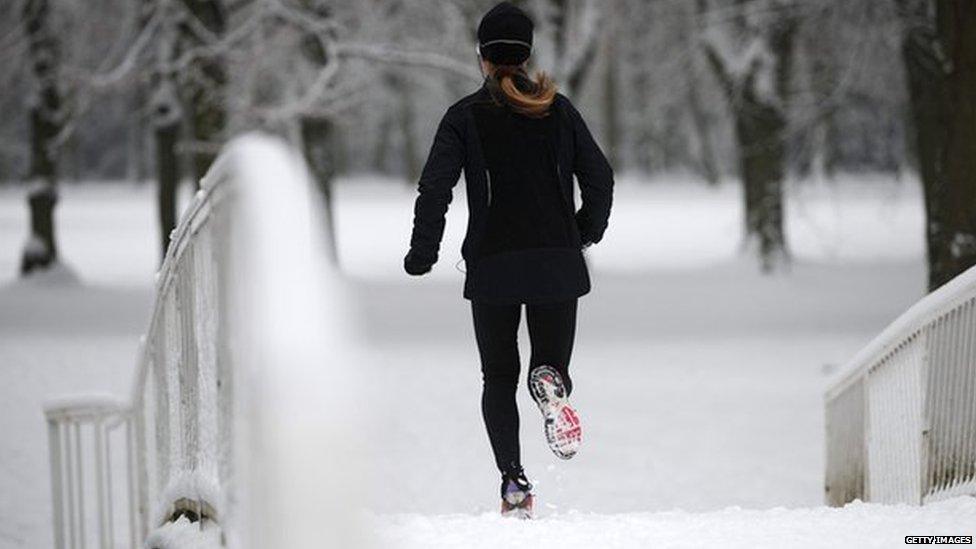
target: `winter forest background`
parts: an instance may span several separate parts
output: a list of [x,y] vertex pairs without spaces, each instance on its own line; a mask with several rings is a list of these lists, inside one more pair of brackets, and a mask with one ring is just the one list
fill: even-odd
[[[698,184],[715,185],[725,178],[743,181],[747,243],[760,253],[764,269],[773,270],[790,255],[783,228],[783,185],[788,178],[823,183],[845,173],[877,173],[898,180],[921,173],[925,191],[932,287],[974,262],[972,127],[973,46],[965,31],[973,16],[965,2],[916,0],[866,2],[810,1],[537,0],[522,2],[538,20],[535,66],[553,73],[565,93],[580,103],[618,173],[687,174]],[[413,183],[418,175],[434,129],[445,106],[475,87],[480,79],[474,60],[474,28],[491,1],[461,0],[390,1],[166,0],[69,2],[53,0],[16,0],[3,3],[0,55],[5,84],[0,94],[0,182],[36,180],[48,183],[101,179],[158,182],[163,236],[174,225],[176,181],[199,179],[227,135],[258,127],[285,135],[305,152],[328,198],[335,175],[370,172]],[[45,263],[54,238],[41,222],[24,259],[24,271]],[[51,201],[40,187],[34,193],[38,217]]]
[[[543,513],[653,513],[677,508],[716,515],[644,515],[567,515],[580,547],[644,529],[654,535],[709,528],[728,518],[729,536],[773,515],[722,514],[727,506],[811,508],[808,515],[782,514],[782,531],[816,541],[813,523],[848,540],[960,530],[959,510],[862,509],[835,516],[824,510],[824,380],[906,308],[976,262],[976,2],[960,0],[521,0],[537,24],[532,68],[547,70],[579,109],[616,170],[617,188],[607,238],[586,251],[594,292],[582,300],[572,372],[586,432],[584,451],[569,463],[555,461],[538,435],[531,400],[521,393],[523,457]],[[153,277],[178,218],[219,149],[233,136],[256,129],[281,136],[305,156],[328,209],[336,263],[346,280],[366,358],[351,367],[369,372],[383,434],[382,451],[360,457],[374,489],[367,498],[384,535],[415,547],[519,543],[476,513],[497,511],[497,481],[478,409],[480,378],[468,306],[459,296],[464,269],[459,251],[466,220],[463,183],[456,186],[440,260],[431,275],[415,280],[402,273],[418,176],[445,108],[481,85],[474,45],[477,22],[495,0],[0,0],[0,466],[0,547],[51,547],[47,444],[40,404],[51,395],[82,392],[130,394],[138,346],[153,299]],[[426,521],[429,514],[460,513],[450,524]],[[554,544],[543,523],[537,541]],[[432,475],[442,493],[430,498]]]

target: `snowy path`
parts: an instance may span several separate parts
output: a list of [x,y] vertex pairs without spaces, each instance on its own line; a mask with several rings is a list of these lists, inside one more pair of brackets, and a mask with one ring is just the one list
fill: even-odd
[[[583,336],[574,357],[574,401],[584,422],[584,447],[571,462],[554,458],[543,440],[541,420],[523,385],[520,394],[523,463],[537,490],[539,508],[549,512],[579,511],[605,513],[670,510],[709,511],[733,505],[751,508],[814,506],[823,502],[823,426],[821,361],[839,360],[861,344],[858,338],[795,336],[771,340],[742,338],[611,344]],[[377,394],[384,396],[376,410],[381,416],[382,444],[368,459],[375,486],[369,506],[378,512],[479,513],[496,509],[498,480],[480,415],[480,376],[475,351],[462,346],[432,345],[413,347],[399,345],[372,349]],[[432,482],[438,497],[429,497]]]
[[495,549],[499,547],[531,547],[535,549],[590,549],[596,547],[608,549],[625,549],[653,547],[680,548],[720,547],[725,548],[883,548],[903,546],[905,535],[976,535],[976,498],[960,498],[923,507],[870,505],[857,502],[841,509],[821,508],[789,510],[778,508],[762,511],[731,508],[705,513],[690,513],[681,511],[603,515],[584,513],[569,513],[546,516],[534,521],[519,521],[504,519],[492,513],[477,516],[463,515],[430,516],[408,515],[373,516],[371,521],[383,546],[394,546],[404,549],[430,549],[464,547],[470,549]]

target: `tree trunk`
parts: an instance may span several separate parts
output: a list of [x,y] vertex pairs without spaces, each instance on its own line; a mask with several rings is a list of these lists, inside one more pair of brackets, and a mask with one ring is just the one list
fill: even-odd
[[[581,90],[590,75],[599,44],[599,33],[597,28],[585,28],[580,19],[587,8],[587,0],[542,0],[534,3],[521,2],[523,8],[533,9],[538,28],[537,35],[540,39],[544,35],[551,38],[550,55],[552,72],[565,94],[572,97]],[[537,62],[547,65],[543,58],[538,58]],[[572,46],[581,48],[576,52]],[[600,24],[598,19],[596,25]]]
[[913,132],[911,146],[914,150],[925,201],[927,257],[929,272],[929,288],[934,289],[947,281],[947,243],[945,222],[942,217],[945,187],[945,176],[941,160],[944,156],[945,142],[946,113],[944,109],[945,81],[932,15],[928,11],[928,0],[922,0],[909,7],[905,1],[902,5],[913,21],[929,21],[930,26],[914,25],[904,33],[902,51],[906,72]]
[[947,240],[948,246],[945,269],[937,283],[949,280],[976,264],[976,3],[971,0],[940,0],[938,5],[939,33],[948,56],[949,70],[945,85],[946,112],[951,115],[947,117],[945,159],[947,187],[944,218],[947,226]]
[[770,273],[788,260],[784,231],[783,182],[785,167],[785,148],[782,136],[785,129],[785,120],[777,108],[754,101],[741,101],[735,113],[740,171],[743,180],[745,208],[745,234],[744,247],[758,250],[762,271]]
[[934,290],[976,263],[976,3],[957,0],[900,0],[899,4],[907,23],[903,38],[903,57],[906,69],[914,134],[912,142],[925,197],[927,253],[930,290]]
[[[789,260],[784,229],[783,180],[786,174],[786,145],[785,141],[787,97],[792,65],[793,39],[795,35],[795,21],[784,16],[770,29],[765,29],[769,47],[775,58],[773,67],[754,62],[744,75],[734,76],[725,65],[720,53],[711,44],[706,44],[705,54],[729,102],[734,117],[740,173],[744,191],[745,221],[744,250],[757,250],[763,272],[771,272],[787,265]],[[761,77],[772,78],[772,89],[762,94],[756,83]],[[763,70],[773,72],[763,75],[758,74]]]
[[[580,92],[587,81],[594,64],[594,60],[597,52],[598,40],[594,37],[584,43],[584,50],[575,64],[569,67],[565,79],[566,94],[574,95]],[[566,64],[565,60],[562,64]]]
[[[192,155],[192,167],[195,183],[198,185],[215,158],[223,139],[227,119],[225,89],[228,82],[223,60],[216,56],[197,58],[188,69],[194,78],[187,79],[183,92],[189,112],[189,120],[193,138]],[[223,3],[219,0],[181,0],[188,10],[204,28],[218,38],[224,34],[226,24]],[[200,47],[205,45],[190,29],[184,28],[181,33],[183,47]]]
[[158,179],[157,201],[161,241],[162,256],[164,258],[170,242],[171,233],[175,229],[177,221],[177,193],[180,173],[177,152],[177,146],[180,136],[180,125],[178,121],[173,123],[158,125],[155,130],[157,175]]
[[[810,169],[816,180],[833,180],[835,175],[837,158],[836,145],[838,138],[834,109],[833,105],[828,105],[824,111],[818,115],[816,123],[812,131]],[[820,51],[814,50],[810,63],[811,78],[815,96],[819,102],[827,102],[833,93],[836,81],[830,61],[827,57],[829,51]]]
[[700,84],[698,79],[693,72],[689,77],[689,87],[687,95],[688,107],[697,138],[698,150],[697,166],[701,175],[710,185],[714,186],[719,183],[719,172],[711,138],[711,125],[702,103],[698,88]]
[[[177,76],[166,67],[176,58],[179,41],[179,31],[176,27],[174,14],[168,12],[164,17],[162,27],[156,38],[154,66],[146,98],[150,101],[149,116],[154,141],[157,187],[157,210],[161,244],[160,257],[164,259],[170,243],[170,237],[177,224],[177,191],[182,172],[178,149],[181,138],[184,111],[176,80]],[[157,0],[146,0],[145,14],[151,13],[150,7]],[[175,9],[173,5],[159,4],[156,9]],[[145,15],[140,24],[143,28],[149,22]]]
[[[718,163],[712,140],[712,125],[707,111],[702,100],[700,88],[702,84],[700,56],[692,55],[687,74],[687,107],[691,120],[698,149],[695,164],[700,174],[710,186],[714,186],[719,183],[720,177]],[[697,18],[707,10],[704,0],[698,0],[695,11],[690,11],[689,16],[685,19],[686,31],[681,36],[683,46],[691,51],[696,46],[692,39],[697,28]]]
[[43,183],[29,191],[28,200],[30,215],[30,236],[23,250],[20,271],[22,275],[27,275],[36,270],[48,269],[57,259],[57,251],[55,238],[54,215],[54,209],[58,199],[58,193],[55,185]]
[[146,139],[146,131],[145,116],[143,107],[147,100],[147,91],[144,84],[140,82],[135,85],[131,99],[132,103],[126,130],[127,134],[126,153],[126,179],[133,182],[144,182],[147,176]]
[[337,158],[335,143],[336,126],[333,121],[323,118],[303,117],[300,124],[303,152],[312,174],[320,191],[326,211],[326,229],[329,246],[330,257],[334,264],[338,265],[337,241],[335,235],[333,195],[333,183]]
[[[330,259],[338,266],[337,240],[335,233],[333,197],[333,182],[338,161],[337,126],[334,121],[326,117],[303,116],[300,121],[300,130],[303,153],[322,196],[326,219],[326,238],[329,245]],[[318,38],[312,35],[306,35],[303,39],[303,53],[310,61],[319,66],[324,66],[337,60],[328,57]],[[319,18],[328,19],[333,15],[330,5],[302,0],[302,7]]]
[[28,55],[34,77],[37,81],[36,95],[30,117],[30,158],[29,179],[32,183],[28,198],[30,213],[30,236],[23,250],[20,272],[23,276],[35,271],[47,269],[57,261],[58,255],[55,236],[54,211],[58,199],[57,178],[58,137],[64,124],[63,99],[57,84],[60,55],[58,42],[50,27],[48,0],[28,0],[24,6],[22,18],[29,44]]

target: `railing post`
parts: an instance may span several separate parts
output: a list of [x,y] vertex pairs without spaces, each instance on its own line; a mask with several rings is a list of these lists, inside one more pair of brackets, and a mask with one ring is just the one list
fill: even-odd
[[[104,442],[106,493],[107,493],[106,504],[107,547],[111,549],[114,545],[114,515],[112,475],[113,470],[111,456],[111,433],[109,428],[105,426],[105,433]],[[116,423],[113,428],[118,425]]]
[[62,465],[60,426],[58,422],[49,418],[47,421],[50,452],[51,484],[52,494],[53,528],[56,549],[64,549],[65,545],[64,533],[63,498]]
[[[976,394],[976,332],[976,298],[969,302],[969,313],[966,331],[967,335],[967,345],[966,362],[971,370],[968,376],[969,383],[965,394],[971,395]],[[969,423],[966,431],[968,435],[964,445],[968,448],[967,460],[969,465],[968,474],[968,481],[976,484],[976,398],[971,398],[969,403],[967,419]]]
[[138,501],[139,488],[137,473],[135,445],[133,443],[133,439],[136,435],[133,425],[133,415],[139,412],[133,409],[126,419],[125,425],[126,445],[126,476],[128,480],[128,490],[127,490],[129,517],[129,537],[130,547],[137,547],[137,541],[141,534],[139,531],[137,516],[140,507]]
[[76,484],[74,478],[74,464],[71,422],[65,422],[61,430],[63,437],[64,460],[68,491],[67,496],[68,507],[67,520],[69,531],[70,547],[74,549],[77,545],[78,540],[75,509],[76,499],[75,493],[76,489]]
[[93,422],[94,438],[94,458],[96,493],[96,516],[98,520],[98,537],[100,547],[107,547],[108,541],[107,542],[105,519],[105,486],[104,471],[105,467],[104,460],[104,434],[102,428],[102,422],[100,419]]
[[926,325],[921,332],[921,364],[919,376],[921,385],[921,404],[922,424],[919,473],[920,477],[920,488],[919,501],[923,501],[930,487],[928,472],[931,453],[931,434],[932,422],[929,402],[929,389],[931,354],[930,348],[933,338],[932,325]]
[[86,547],[86,536],[85,521],[84,500],[83,463],[80,423],[75,420],[72,425],[74,434],[76,474],[77,480],[77,492],[79,535],[79,546],[83,549]]
[[865,501],[869,501],[871,492],[871,456],[869,450],[869,441],[871,437],[873,428],[870,415],[870,410],[869,406],[870,402],[869,381],[870,373],[865,378],[860,384],[862,409],[861,412],[861,417],[863,428],[863,435],[861,441],[861,446],[863,469],[863,479],[862,496]]

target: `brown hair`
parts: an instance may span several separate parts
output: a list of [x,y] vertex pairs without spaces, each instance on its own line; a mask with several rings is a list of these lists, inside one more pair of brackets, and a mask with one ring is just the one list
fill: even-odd
[[547,116],[557,93],[557,87],[551,78],[544,72],[537,72],[534,79],[529,77],[523,66],[507,65],[496,65],[488,63],[490,77],[489,82],[494,96],[502,100],[518,113],[535,118],[541,118]]

